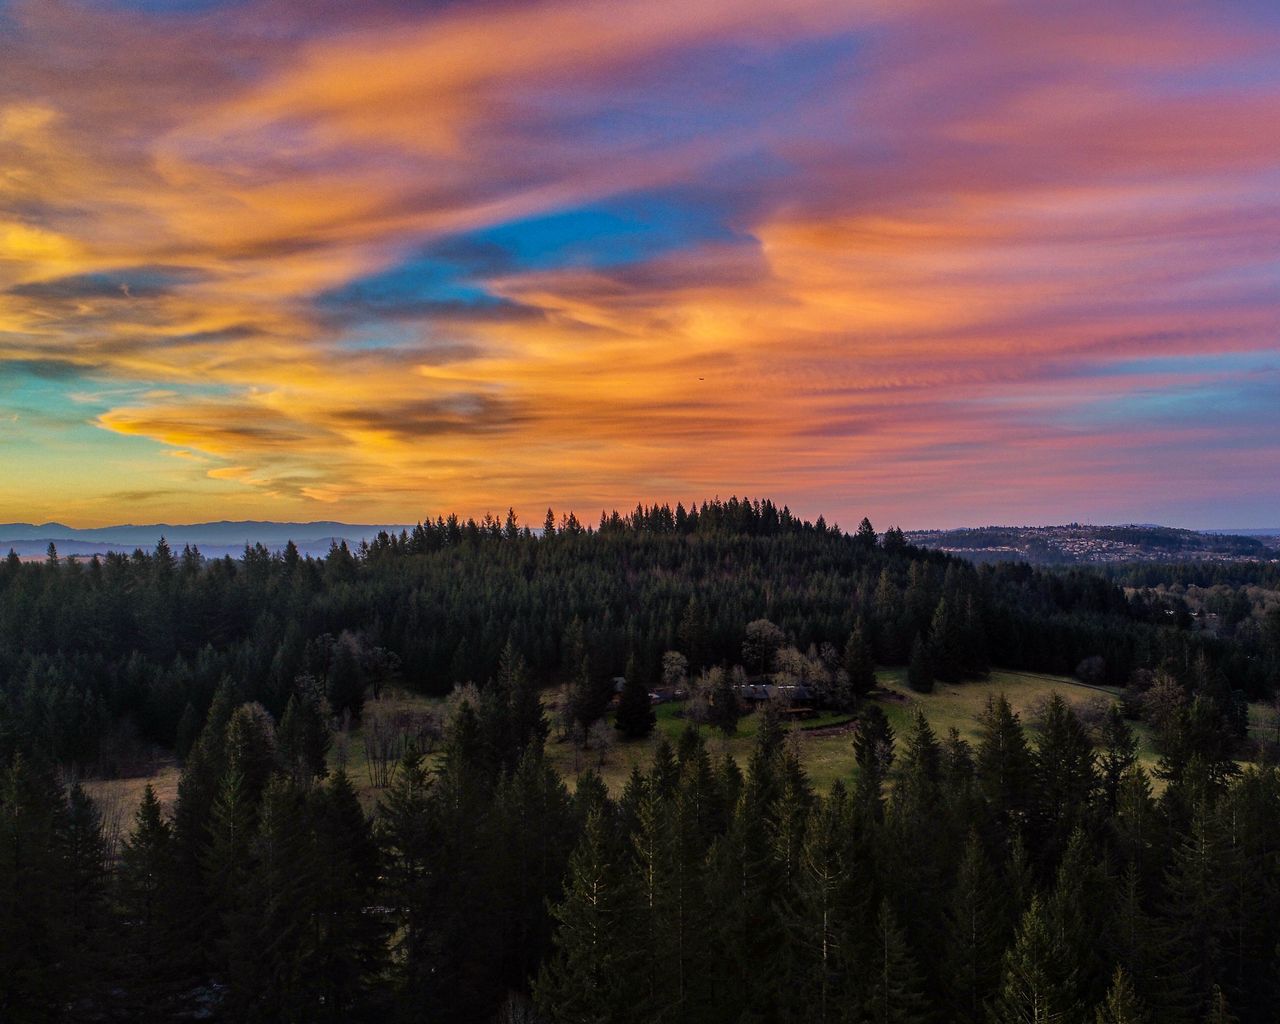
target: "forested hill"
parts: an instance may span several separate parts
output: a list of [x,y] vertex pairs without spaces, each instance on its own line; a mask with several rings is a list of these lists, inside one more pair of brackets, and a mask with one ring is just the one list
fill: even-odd
[[1246,560],[1280,560],[1280,538],[1203,532],[1152,525],[1125,525],[1101,526],[1073,523],[1060,526],[993,526],[960,529],[915,531],[907,535],[910,541],[921,546],[954,553],[974,561],[991,562],[1018,560],[1042,565],[1204,561],[1227,562]]
[[1088,572],[1042,573],[1026,565],[982,566],[909,545],[898,529],[878,535],[867,521],[855,534],[798,519],[772,503],[732,499],[692,507],[641,507],[585,528],[574,516],[548,517],[537,534],[515,521],[438,519],[352,550],[339,544],[323,560],[251,547],[240,559],[205,560],[190,548],[34,564],[10,557],[0,569],[0,756],[23,749],[64,761],[94,764],[104,743],[123,732],[182,751],[199,729],[222,680],[279,718],[303,679],[322,686],[335,713],[358,712],[366,685],[396,674],[410,687],[439,694],[468,679],[482,684],[496,674],[500,652],[509,641],[539,683],[630,674],[656,680],[663,651],[683,651],[693,672],[714,664],[739,662],[746,623],[768,618],[802,651],[812,646],[839,654],[857,624],[879,664],[905,664],[915,647],[926,649],[940,679],[979,675],[990,665],[1069,674],[1088,658],[1098,680],[1124,684],[1136,669],[1167,665],[1186,675],[1202,649],[1223,687],[1258,695],[1274,685],[1280,656],[1262,643],[1201,637],[1176,602],[1122,589]]

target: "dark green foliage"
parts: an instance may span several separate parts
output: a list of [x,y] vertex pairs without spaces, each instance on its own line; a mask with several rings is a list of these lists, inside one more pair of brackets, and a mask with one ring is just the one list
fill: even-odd
[[328,774],[327,761],[332,739],[319,700],[311,694],[295,694],[290,697],[276,734],[279,760],[283,768],[300,785],[308,784],[313,778],[323,778]]
[[722,670],[715,675],[716,682],[711,694],[710,723],[727,737],[736,733],[741,713],[738,696],[732,678],[729,673]]
[[946,942],[942,976],[951,1019],[976,1024],[985,1020],[985,1002],[1000,978],[1001,959],[1007,938],[1005,924],[1008,917],[1002,888],[976,832],[971,832],[966,843],[946,912]]
[[[770,505],[733,500],[670,513],[659,507],[603,518],[598,532],[567,516],[538,539],[507,520],[440,521],[319,561],[250,548],[243,559],[203,562],[192,552],[0,568],[0,1019],[190,1019],[204,1012],[235,1021],[486,1021],[533,998],[546,1021],[1105,1021],[1270,1021],[1277,1001],[1276,947],[1280,944],[1280,783],[1273,768],[1235,770],[1241,691],[1256,692],[1274,665],[1268,621],[1249,609],[1222,607],[1223,639],[1193,631],[1161,596],[1127,596],[1096,573],[971,566],[907,546],[899,531],[848,538]],[[541,684],[575,682],[580,725],[598,718],[626,661],[628,681],[656,680],[663,653],[678,647],[696,670],[716,671],[711,709],[737,721],[740,653],[754,673],[773,667],[782,638],[811,656],[847,708],[874,683],[874,661],[932,660],[940,679],[964,680],[994,664],[1062,672],[1097,654],[1105,682],[1124,682],[1135,667],[1163,668],[1172,683],[1159,801],[1136,763],[1132,732],[1117,711],[1103,720],[1097,753],[1066,702],[1051,702],[1033,730],[1034,754],[1008,701],[992,700],[973,745],[914,716],[898,744],[880,706],[862,699],[842,782],[820,798],[804,773],[804,739],[766,705],[746,772],[694,729],[658,748],[614,801],[594,772],[566,784],[546,762]],[[329,723],[351,717],[400,661],[404,683],[440,692],[465,679],[480,683],[477,701],[458,708],[441,750],[408,753],[370,821],[344,773],[325,774]],[[172,824],[149,793],[113,863],[91,803],[42,764],[90,764],[126,719],[148,740],[179,744],[184,765]]]
[[1015,941],[1004,956],[1001,984],[992,1003],[991,1024],[1051,1024],[1079,1020],[1082,1016],[1077,983],[1070,958],[1044,899],[1037,895],[1033,898],[1019,926]]
[[881,904],[871,937],[870,952],[866,966],[867,976],[864,1017],[871,1024],[922,1024],[931,1017],[923,991],[923,985],[917,965],[908,948],[905,935],[898,925],[890,905],[886,899]]
[[167,1020],[180,989],[181,960],[175,956],[173,947],[179,935],[174,918],[173,887],[177,884],[174,840],[171,826],[162,816],[160,805],[151,786],[147,784],[130,833],[122,845],[116,877],[115,896],[125,938],[124,947],[117,952],[117,969],[125,981],[124,1010],[137,1020]]
[[571,858],[564,899],[552,911],[559,926],[555,953],[545,964],[534,986],[534,994],[541,1013],[551,1022],[604,1022],[614,1018],[620,1008],[633,1006],[627,996],[629,967],[627,945],[620,941],[631,924],[632,900],[619,865],[619,856],[602,813],[594,812],[586,823],[583,839]]
[[330,705],[337,716],[348,714],[354,719],[360,719],[364,706],[366,683],[362,669],[350,644],[337,642],[328,669],[326,684],[326,694]]
[[845,646],[843,661],[843,666],[848,678],[848,684],[852,700],[848,706],[841,707],[841,710],[853,710],[857,700],[867,696],[876,686],[875,664],[872,651],[864,636],[864,631],[860,622],[850,634]]
[[627,739],[638,739],[650,735],[656,724],[656,715],[652,706],[648,686],[639,678],[633,662],[622,690],[616,716],[616,726]]
[[1135,992],[1131,981],[1123,967],[1117,967],[1113,976],[1111,985],[1102,1004],[1098,1008],[1096,1014],[1096,1024],[1148,1024],[1150,1019],[1141,1000]]
[[907,684],[913,691],[921,693],[930,693],[934,687],[934,671],[929,647],[921,634],[917,634],[912,644],[910,660],[907,669]]

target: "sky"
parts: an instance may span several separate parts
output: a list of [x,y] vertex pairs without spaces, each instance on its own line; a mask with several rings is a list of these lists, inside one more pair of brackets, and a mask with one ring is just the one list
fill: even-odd
[[442,513],[516,512],[536,525],[548,506],[594,518],[600,509],[744,493],[852,527],[862,515],[908,528],[992,523],[1153,522],[1196,527],[1280,527],[1280,6],[1270,0],[779,0],[387,2],[383,0],[0,0],[0,519],[75,524],[252,518],[409,522]]

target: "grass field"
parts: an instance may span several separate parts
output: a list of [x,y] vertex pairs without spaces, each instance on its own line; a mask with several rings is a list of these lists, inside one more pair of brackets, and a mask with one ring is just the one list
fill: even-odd
[[[970,742],[976,741],[978,729],[977,719],[988,698],[1003,692],[1028,727],[1034,723],[1037,709],[1056,691],[1083,712],[1092,704],[1104,707],[1121,694],[1119,690],[1087,686],[1067,677],[994,670],[987,679],[955,685],[939,684],[931,694],[916,694],[905,686],[905,669],[883,669],[878,672],[879,687],[871,700],[881,706],[899,736],[907,730],[915,704],[921,705],[940,739],[954,726]],[[837,778],[850,779],[853,771],[852,737],[846,732],[814,731],[817,727],[847,721],[847,716],[828,716],[826,720],[808,721],[799,738],[807,770],[816,788],[824,793]],[[612,791],[620,788],[634,765],[648,764],[656,738],[640,742],[616,743],[604,753],[603,765],[589,752],[579,753],[568,743],[551,739],[547,754],[570,782],[587,766],[598,769]],[[757,719],[754,715],[742,718],[736,735],[727,739],[715,730],[702,730],[713,756],[732,755],[744,769],[752,748]],[[687,725],[678,705],[662,705],[658,710],[658,729],[654,734],[674,740]],[[1140,744],[1139,758],[1150,770],[1156,760],[1148,730],[1140,724],[1135,727]]]
[[[1119,690],[1085,685],[1069,678],[1032,673],[995,670],[984,680],[955,685],[939,684],[931,694],[917,694],[907,689],[904,669],[882,669],[878,672],[879,686],[872,698],[884,711],[900,738],[908,729],[914,704],[920,703],[940,739],[954,726],[969,742],[976,742],[978,717],[988,698],[1003,692],[1030,731],[1033,744],[1036,712],[1055,690],[1087,717],[1121,695]],[[644,741],[624,742],[616,738],[603,750],[578,750],[554,729],[547,745],[548,757],[572,787],[580,773],[590,767],[598,770],[611,790],[618,793],[634,766],[647,767],[660,736],[674,742],[689,724],[679,703],[659,706],[655,734]],[[335,738],[330,764],[343,764],[366,805],[371,808],[380,792],[371,779],[364,741],[365,730],[374,716],[392,718],[442,712],[444,701],[393,688],[366,706],[366,725]],[[817,790],[824,793],[837,778],[850,780],[853,769],[852,736],[842,727],[850,716],[827,713],[799,724],[799,739],[806,767]],[[84,784],[92,796],[127,828],[146,782],[151,781],[167,811],[172,812],[179,772],[175,762],[160,763],[153,777],[89,781]],[[753,744],[759,717],[750,714],[741,719],[737,733],[729,738],[707,727],[699,727],[714,758],[729,754],[745,769]],[[1250,705],[1250,732],[1255,736],[1276,735],[1277,711],[1268,704]],[[1136,724],[1140,760],[1150,772],[1157,760],[1147,726]],[[558,691],[548,691],[545,699],[552,718],[561,698]]]

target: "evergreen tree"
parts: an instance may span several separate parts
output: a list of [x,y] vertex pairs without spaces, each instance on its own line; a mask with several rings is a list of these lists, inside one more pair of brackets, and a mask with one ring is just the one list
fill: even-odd
[[866,1000],[864,1014],[869,1024],[919,1024],[929,1019],[930,1015],[917,965],[908,948],[905,935],[899,927],[888,900],[883,900],[875,923],[871,953],[867,965]]
[[434,878],[434,857],[438,846],[435,823],[430,814],[432,780],[423,763],[422,755],[412,751],[407,753],[379,805],[379,838],[385,867],[384,898],[390,907],[394,930],[392,978],[404,1005],[421,1006],[427,1001],[432,975],[432,890]]
[[120,969],[126,1001],[125,1010],[132,1018],[144,1021],[158,1021],[170,1018],[180,978],[172,951],[176,937],[170,899],[175,881],[176,863],[172,827],[162,816],[160,804],[151,785],[147,784],[134,819],[134,828],[122,844],[119,866],[116,875],[116,895],[119,916],[125,926]]
[[[962,678],[967,667],[966,662],[970,660],[966,655],[962,617],[944,597],[938,601],[930,623],[927,648],[923,652],[933,675],[946,682],[956,682]],[[915,662],[915,650],[911,661]]]
[[358,720],[362,714],[365,700],[366,680],[351,644],[340,640],[334,646],[332,658],[328,667],[326,695],[333,712],[340,717],[348,713],[353,720]]
[[966,843],[946,912],[946,942],[942,975],[952,1020],[977,1024],[985,1020],[985,1002],[999,981],[1002,955],[1005,943],[1004,924],[1006,916],[1002,889],[976,832],[971,831]]
[[1149,1024],[1150,1019],[1135,991],[1128,975],[1122,967],[1116,966],[1111,985],[1103,1002],[1096,1011],[1096,1024]]
[[1214,985],[1209,1004],[1209,1009],[1204,1019],[1205,1024],[1239,1024],[1237,1017],[1231,1013],[1227,1000],[1220,987]]
[[626,954],[626,934],[631,921],[632,903],[626,890],[606,822],[598,811],[591,814],[583,838],[572,856],[564,899],[551,910],[558,925],[552,957],[543,966],[534,985],[534,999],[541,1015],[551,1022],[605,1022],[617,1019],[629,1009],[626,986],[631,965]]
[[1133,730],[1125,719],[1120,704],[1116,702],[1109,706],[1101,734],[1099,765],[1103,794],[1108,810],[1115,813],[1121,782],[1127,772],[1137,764],[1138,743]]
[[308,899],[314,903],[316,919],[313,932],[315,989],[323,995],[323,1016],[338,1023],[352,1018],[363,1003],[367,985],[381,974],[387,940],[381,919],[370,911],[378,903],[381,862],[373,831],[346,773],[340,769],[314,799],[314,879]]
[[1075,980],[1059,936],[1055,934],[1049,911],[1044,901],[1038,895],[1033,897],[1019,927],[1014,944],[1005,954],[1001,982],[992,1006],[991,1024],[1066,1024],[1079,1018],[1080,1013]]
[[1075,829],[1093,825],[1094,802],[1101,787],[1090,740],[1079,720],[1059,693],[1054,692],[1049,701],[1032,761],[1032,824],[1040,839],[1041,859],[1053,864]]
[[914,691],[920,693],[927,693],[932,692],[934,685],[934,677],[928,647],[922,635],[917,633],[912,645],[910,660],[907,671],[907,684]]
[[1025,816],[1029,800],[1032,780],[1032,762],[1019,719],[1003,693],[996,698],[988,698],[985,709],[979,719],[979,741],[975,768],[979,788],[998,822],[1007,830],[1016,832]]
[[75,952],[67,946],[70,924],[67,913],[65,864],[61,848],[66,826],[66,802],[51,771],[18,755],[0,777],[0,1011],[14,1021],[49,1021],[57,1019],[57,1007],[64,1002],[70,980],[63,966]]
[[721,670],[716,676],[716,682],[711,694],[711,705],[710,718],[711,724],[727,737],[735,734],[741,714],[737,691],[730,673]]
[[328,772],[327,761],[332,738],[317,700],[293,694],[289,699],[277,732],[277,742],[280,762],[298,785],[307,785],[315,778],[324,778]]
[[648,687],[642,682],[632,660],[629,666],[616,714],[616,726],[627,739],[639,739],[651,734],[656,724],[656,714],[653,709]]
[[[870,647],[865,638],[864,631],[860,621],[850,635],[846,643],[843,662],[844,669],[848,676],[849,687],[855,702],[867,696],[877,685],[873,655]],[[853,710],[853,707],[844,707],[840,710]]]

